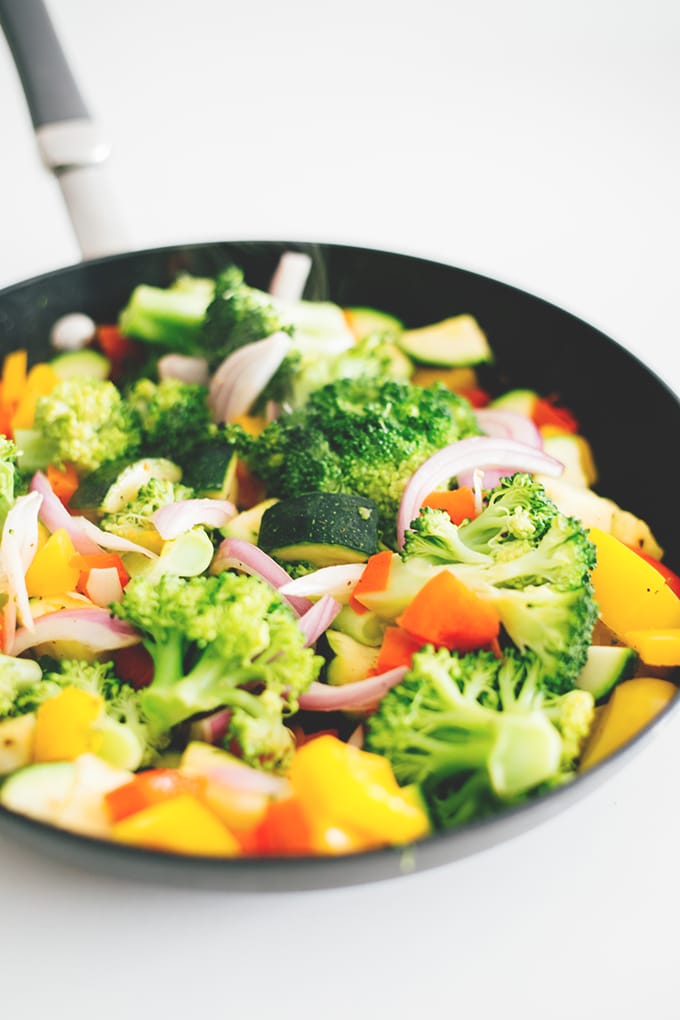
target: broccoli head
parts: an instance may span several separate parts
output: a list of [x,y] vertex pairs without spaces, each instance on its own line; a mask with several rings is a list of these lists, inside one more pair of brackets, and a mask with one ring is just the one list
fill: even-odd
[[17,450],[16,443],[5,436],[0,434],[0,527],[15,499],[17,484]]
[[127,395],[127,402],[139,418],[142,435],[142,451],[149,456],[166,456],[179,461],[190,456],[194,446],[208,437],[215,431],[207,401],[207,387],[174,379],[165,379],[158,383],[145,378],[134,383]]
[[518,800],[574,768],[578,754],[592,722],[593,702],[575,712],[571,692],[562,696],[546,694],[541,683],[542,667],[536,657],[511,651],[501,660],[485,650],[461,655],[428,646],[414,655],[412,665],[405,678],[384,697],[375,713],[366,722],[366,748],[388,757],[400,784],[419,783],[437,825],[445,828]]
[[459,579],[492,602],[511,641],[522,650],[532,649],[542,661],[545,685],[558,692],[571,688],[585,661],[597,613],[590,576],[595,563],[595,549],[579,520],[561,514],[540,483],[523,474],[515,474],[489,493],[488,504],[474,520],[455,526],[443,511],[425,508],[406,533],[402,554],[404,561],[415,559],[446,567]]
[[196,351],[207,358],[211,366],[215,367],[225,358],[242,346],[263,339],[284,328],[279,313],[268,294],[246,284],[241,270],[235,266],[229,266],[217,277],[213,299],[208,307]]
[[155,579],[136,577],[126,587],[122,602],[112,607],[115,614],[138,628],[155,665],[152,684],[140,692],[140,700],[147,717],[166,731],[189,718],[221,708],[229,709],[230,717],[224,745],[254,765],[275,770],[286,766],[293,747],[283,719],[297,710],[299,696],[317,676],[322,661],[305,644],[304,636],[290,608],[269,585],[253,577],[226,572],[215,576],[184,579],[167,574]]
[[42,670],[39,664],[31,659],[16,658],[8,655],[0,654],[0,719],[10,716],[21,715],[34,710],[42,699],[40,692],[42,677]]
[[162,507],[174,502],[192,498],[194,493],[192,489],[179,483],[163,479],[151,478],[138,490],[137,494],[118,511],[105,515],[100,522],[101,529],[144,546],[154,552],[159,552],[162,545],[162,539],[151,519],[153,514]]
[[72,463],[81,476],[90,473],[107,461],[122,457],[134,458],[140,448],[141,436],[137,414],[123,399],[113,382],[89,377],[74,377],[61,381],[49,395],[40,397],[36,407],[34,428],[52,447],[52,461],[57,464]]
[[478,431],[474,415],[467,401],[439,385],[427,388],[417,387],[406,381],[388,380],[363,376],[335,381],[313,392],[304,407],[282,415],[245,446],[243,453],[250,469],[266,483],[268,495],[286,497],[312,491],[345,492],[370,498],[379,506],[384,541],[393,543],[396,512],[406,483],[415,470],[439,448]]

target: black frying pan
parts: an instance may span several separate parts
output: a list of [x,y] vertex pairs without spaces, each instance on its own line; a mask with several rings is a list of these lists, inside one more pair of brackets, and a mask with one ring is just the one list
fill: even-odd
[[[668,498],[668,445],[680,432],[680,405],[675,395],[636,358],[594,328],[566,312],[516,288],[461,269],[398,254],[351,247],[291,242],[233,242],[153,249],[98,258],[0,290],[0,343],[3,352],[26,345],[33,360],[45,358],[50,325],[65,312],[83,311],[99,322],[113,322],[136,283],[168,284],[181,268],[200,275],[213,273],[232,261],[243,267],[249,282],[265,289],[283,250],[307,251],[314,261],[306,297],[328,298],[345,305],[369,305],[393,313],[411,327],[461,312],[473,313],[489,336],[497,361],[482,382],[495,393],[520,386],[555,395],[575,413],[592,444],[600,474],[599,490],[650,522],[670,565],[680,566],[680,543],[674,499],[659,499],[659,484]],[[339,858],[283,858],[216,860],[143,851],[69,833],[0,809],[0,826],[18,838],[72,862],[138,878],[189,885],[240,889],[289,889],[329,887],[378,880],[447,863],[493,845],[530,828],[558,812],[595,787],[640,748],[643,743],[678,707],[678,699],[622,750],[569,785],[501,815],[428,838],[404,851],[392,848]],[[59,52],[39,0],[0,0],[0,18],[18,62],[36,127],[85,119],[86,112]],[[48,103],[33,75],[32,56],[36,42],[43,47],[41,61],[59,75],[67,75],[66,107],[54,102],[59,90],[52,87]],[[639,475],[633,463],[642,460],[649,485],[631,484]],[[56,172],[66,174],[89,169],[64,163]]]

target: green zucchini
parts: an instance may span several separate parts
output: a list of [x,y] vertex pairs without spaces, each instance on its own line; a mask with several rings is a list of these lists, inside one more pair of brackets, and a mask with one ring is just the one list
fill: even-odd
[[183,483],[192,488],[199,497],[231,500],[236,503],[237,491],[237,481],[236,477],[237,455],[235,447],[225,442],[223,438],[217,436],[195,445],[191,451],[191,459],[183,463]]
[[536,402],[539,398],[537,392],[527,389],[513,389],[492,400],[488,406],[491,409],[506,410],[531,418]]
[[362,339],[368,336],[379,334],[390,340],[397,341],[403,332],[403,324],[395,317],[375,309],[364,307],[352,307],[344,309],[345,318],[357,339]]
[[258,544],[266,552],[284,562],[306,561],[320,567],[336,564],[364,562],[377,551],[378,538],[377,534],[378,512],[376,505],[369,499],[348,494],[314,492],[278,502],[265,511],[261,523]]
[[576,686],[580,689],[588,691],[592,694],[596,701],[606,698],[615,686],[620,682],[633,676],[638,660],[638,655],[632,648],[621,646],[594,646],[589,647],[586,662],[576,682]]
[[470,366],[490,362],[494,359],[486,337],[473,315],[462,314],[425,327],[405,331],[397,340],[401,349],[415,361],[422,364],[446,367]]
[[51,360],[50,365],[54,371],[61,380],[76,377],[86,377],[104,380],[108,379],[111,366],[109,359],[101,353],[91,348],[85,348],[80,350],[64,352]]
[[146,458],[135,461],[115,460],[104,464],[82,480],[78,488],[72,497],[69,504],[72,509],[86,512],[106,514],[119,512],[129,502],[135,498],[142,486],[152,479],[179,482],[182,477],[182,470],[178,465],[164,458]]

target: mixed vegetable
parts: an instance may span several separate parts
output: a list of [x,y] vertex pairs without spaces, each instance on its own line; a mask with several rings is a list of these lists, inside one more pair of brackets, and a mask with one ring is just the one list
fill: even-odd
[[549,396],[522,389],[492,396],[482,385],[494,359],[487,338],[469,313],[410,330],[386,312],[302,300],[309,263],[302,254],[287,254],[266,293],[249,285],[235,265],[211,280],[182,275],[168,288],[137,286],[116,324],[95,324],[82,315],[67,316],[52,330],[53,358],[29,367],[23,349],[6,355],[0,382],[0,605],[0,802],[7,808],[77,832],[168,852],[209,855],[342,854],[408,842],[539,796],[607,757],[649,722],[675,695],[674,670],[680,663],[680,578],[661,563],[662,551],[646,523],[593,490],[598,477],[591,449],[572,414]]

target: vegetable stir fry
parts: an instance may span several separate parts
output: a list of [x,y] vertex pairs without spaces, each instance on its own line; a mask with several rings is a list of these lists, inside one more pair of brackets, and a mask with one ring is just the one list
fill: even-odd
[[6,355],[0,382],[0,804],[11,810],[87,835],[172,853],[220,856],[349,853],[410,842],[538,797],[606,758],[654,718],[675,695],[680,653],[680,578],[661,562],[663,553],[647,523],[598,493],[594,455],[573,414],[549,394],[493,390],[493,346],[469,311],[410,329],[385,311],[302,300],[309,264],[300,253],[283,256],[267,293],[248,285],[239,267],[230,265],[214,280],[181,275],[169,288],[136,287],[116,324],[95,324],[80,314],[54,325],[52,359],[29,367],[23,349]]

